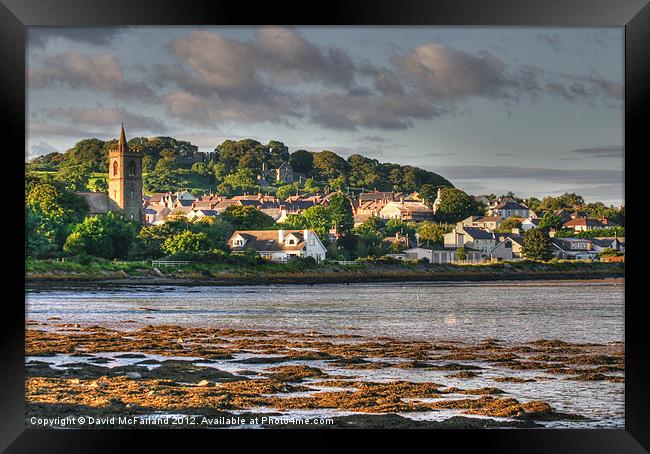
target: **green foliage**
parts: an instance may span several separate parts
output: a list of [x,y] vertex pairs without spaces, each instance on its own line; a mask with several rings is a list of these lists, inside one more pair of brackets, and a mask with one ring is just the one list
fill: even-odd
[[313,161],[314,161],[312,153],[302,149],[293,152],[290,156],[289,162],[293,170],[300,173],[307,175],[311,175],[313,168]]
[[423,202],[429,206],[432,206],[437,196],[437,188],[430,184],[422,184],[418,190],[419,197],[423,200]]
[[441,193],[441,201],[435,215],[439,221],[447,223],[456,223],[472,215],[477,215],[481,213],[481,209],[478,206],[474,198],[459,189],[453,188],[442,188]]
[[256,208],[252,206],[231,205],[221,212],[220,219],[230,224],[236,230],[263,230],[274,226],[274,222],[272,218]]
[[384,229],[386,225],[386,220],[383,219],[376,216],[371,216],[365,221],[354,229],[356,234],[365,234],[369,233],[378,235],[383,233]]
[[313,153],[313,166],[315,175],[322,180],[332,180],[340,176],[345,176],[349,169],[349,164],[345,159],[330,151],[325,150],[320,152]]
[[364,233],[357,236],[354,250],[356,257],[360,258],[371,257],[377,257],[385,255],[388,251],[390,247],[388,243],[384,241],[382,236],[372,233]]
[[[26,216],[28,231],[33,233],[27,235],[27,251],[28,255],[40,256],[60,249],[71,231],[74,224],[81,221],[89,211],[88,205],[82,198],[64,188],[60,183],[54,182],[50,183],[38,183],[30,184],[26,199]],[[30,239],[31,234],[35,236]]]
[[514,229],[521,229],[521,222],[515,218],[509,218],[502,221],[498,226],[495,232],[504,233],[510,233]]
[[464,246],[456,249],[456,259],[459,261],[463,261],[467,259],[467,250]]
[[340,233],[349,232],[354,226],[354,217],[350,200],[343,194],[338,193],[331,197],[327,209],[332,225],[336,227]]
[[530,229],[524,233],[522,252],[525,258],[532,260],[547,260],[551,258],[550,245],[550,240],[546,233],[540,229]]
[[221,184],[217,187],[217,191],[221,194],[225,194],[229,196],[240,195],[247,193],[251,193],[258,192],[260,188],[257,182],[255,173],[250,168],[239,168],[236,172],[225,176],[223,179]]
[[108,184],[105,178],[95,178],[90,184],[89,182],[89,187],[92,191],[99,192],[107,192],[108,188]]
[[444,234],[451,232],[454,226],[447,224],[440,224],[429,221],[424,221],[418,224],[417,232],[419,235],[420,244],[426,244],[428,247],[435,243],[443,244],[444,240]]
[[276,194],[275,194],[278,199],[282,201],[286,200],[286,198],[296,193],[296,187],[293,185],[283,185],[277,189]]
[[557,197],[553,197],[549,196],[543,198],[540,205],[540,209],[545,210],[555,210],[563,208],[576,209],[581,208],[584,204],[584,199],[580,195],[573,193],[566,193]]
[[206,233],[195,233],[188,230],[182,232],[171,236],[166,239],[162,245],[162,249],[165,253],[170,254],[205,252],[210,250],[211,243]]
[[542,218],[539,223],[538,228],[546,232],[547,232],[552,228],[556,230],[559,230],[563,228],[564,221],[557,215],[552,211],[547,211]]
[[68,237],[63,247],[64,252],[73,255],[85,254],[110,259],[127,257],[135,238],[135,224],[127,219],[120,213],[110,212],[103,216],[86,218],[81,223],[77,224],[72,232]]

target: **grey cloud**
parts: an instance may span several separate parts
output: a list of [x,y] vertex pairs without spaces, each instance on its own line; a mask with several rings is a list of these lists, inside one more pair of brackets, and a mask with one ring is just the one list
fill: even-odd
[[57,151],[55,147],[48,143],[43,141],[39,143],[30,147],[30,156],[34,156],[43,155],[53,152]]
[[599,158],[617,158],[622,159],[624,155],[624,151],[622,146],[596,146],[598,147],[584,148],[572,150],[571,149],[570,153],[582,154],[588,157]]
[[48,42],[60,38],[76,42],[100,46],[107,46],[113,43],[118,36],[126,30],[122,28],[110,27],[75,28],[73,27],[28,27],[28,46],[41,47],[46,46]]
[[70,137],[74,138],[85,137],[105,137],[107,133],[99,133],[83,129],[70,125],[54,124],[46,122],[32,120],[28,120],[26,125],[29,138],[30,137]]
[[[546,88],[548,92],[562,97],[569,101],[575,101],[584,100],[591,103],[599,97],[610,100],[618,101],[622,101],[624,94],[624,88],[622,84],[611,80],[606,79],[592,70],[588,74],[582,75],[560,74],[557,80],[547,83]],[[621,107],[618,104],[609,107]]]
[[43,88],[54,85],[61,85],[76,89],[83,88],[106,92],[117,98],[134,98],[151,101],[156,98],[153,92],[146,84],[139,82],[133,82],[125,79],[122,66],[113,55],[107,54],[90,55],[74,51],[69,51],[64,53],[51,56],[44,59],[38,68],[28,70],[28,78],[31,88]]
[[503,166],[457,165],[455,166],[438,166],[432,171],[439,171],[442,175],[451,179],[473,180],[498,179],[509,180],[507,179],[534,180],[561,183],[571,182],[575,184],[592,184],[596,183],[605,184],[623,184],[624,170],[575,169],[537,168],[530,168],[510,166]]
[[262,27],[257,30],[254,46],[256,56],[266,69],[270,70],[276,80],[287,83],[307,81],[321,81],[327,84],[340,85],[346,86],[351,84],[354,78],[355,66],[352,60],[343,50],[333,47],[320,48],[307,40],[292,29],[277,27]]
[[500,153],[496,153],[495,156],[502,157],[515,157],[515,155],[511,153],[501,152]]
[[133,132],[138,131],[144,131],[156,133],[162,133],[167,131],[167,128],[160,119],[133,113],[123,108],[106,107],[100,104],[93,108],[73,108],[75,107],[46,109],[42,112],[44,116],[51,119],[65,119],[73,124],[87,126],[103,128],[116,128],[122,121],[126,124],[128,129]]

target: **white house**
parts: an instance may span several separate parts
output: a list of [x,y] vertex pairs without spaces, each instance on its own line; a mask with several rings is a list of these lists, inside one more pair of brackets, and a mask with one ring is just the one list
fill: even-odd
[[[444,248],[444,247],[432,249],[417,247],[402,251],[405,256],[405,260],[410,260],[415,261],[423,259],[427,259],[431,263],[441,264],[444,263],[455,263],[458,261],[456,255],[456,248]],[[482,256],[481,251],[472,249],[467,249],[467,259],[462,263],[477,263],[482,261]]]
[[502,201],[493,208],[489,210],[489,215],[494,216],[498,216],[502,218],[509,218],[513,217],[518,218],[527,218],[531,217],[533,213],[528,207],[524,205],[508,199]]
[[541,220],[540,218],[530,217],[521,222],[521,229],[525,231],[538,227]]
[[235,231],[227,242],[231,250],[235,253],[251,249],[264,258],[274,261],[285,262],[293,256],[300,257],[312,257],[318,262],[325,260],[326,249],[316,233],[312,230],[281,230],[274,230]]
[[461,222],[464,227],[476,227],[491,231],[495,230],[501,222],[503,220],[497,216],[470,216],[462,221]]
[[497,244],[497,240],[495,234],[484,229],[476,227],[471,227],[463,226],[462,222],[457,224],[453,231],[446,234],[444,234],[444,244],[445,248],[456,248],[464,246],[471,249],[477,249],[486,254]]

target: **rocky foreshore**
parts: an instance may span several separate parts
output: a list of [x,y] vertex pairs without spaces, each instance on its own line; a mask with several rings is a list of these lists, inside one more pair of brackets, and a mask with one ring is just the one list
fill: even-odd
[[[201,421],[196,427],[232,427],[227,417],[262,421],[254,427],[297,427],[294,422],[263,423],[273,417],[331,418],[329,422],[309,427],[417,427],[440,428],[538,427],[552,421],[585,422],[589,418],[579,412],[560,409],[541,399],[524,398],[514,391],[521,382],[529,386],[548,381],[593,382],[623,382],[624,350],[622,343],[581,344],[542,339],[524,343],[510,343],[497,339],[485,339],[477,343],[440,340],[424,341],[403,341],[391,338],[369,338],[353,334],[197,328],[161,325],[123,331],[99,326],[28,322],[26,341],[26,421],[29,426],[38,426],[39,418],[86,416],[86,426],[127,427],[134,423],[109,417],[174,415],[181,420],[174,427],[187,427]],[[406,373],[413,379],[399,378]]]

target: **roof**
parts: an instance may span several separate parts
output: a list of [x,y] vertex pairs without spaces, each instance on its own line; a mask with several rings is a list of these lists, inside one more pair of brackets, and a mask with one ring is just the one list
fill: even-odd
[[419,212],[432,213],[432,209],[424,203],[415,201],[403,201],[405,202],[392,201],[385,205],[382,209],[390,207],[395,207],[402,211]]
[[[250,248],[256,251],[274,251],[297,250],[302,250],[305,246],[304,230],[283,230],[285,238],[290,235],[295,236],[297,240],[295,245],[291,245],[284,242],[280,244],[278,237],[279,230],[250,230],[248,231],[235,231],[230,238],[228,242],[232,251],[243,251]],[[232,246],[232,241],[236,236],[241,236],[246,240],[243,246]],[[316,233],[312,230],[308,230],[309,234],[317,237]]]
[[601,221],[596,219],[589,219],[585,217],[577,217],[563,224],[565,227],[582,226],[587,226],[602,227],[603,225]]
[[495,208],[497,210],[527,210],[529,209],[525,206],[516,202],[508,200],[509,201],[504,201],[498,204]]
[[368,201],[388,199],[389,200],[394,200],[396,193],[392,192],[371,192],[367,193],[361,193],[359,196],[359,201]]
[[218,212],[214,210],[208,209],[200,209],[195,211],[198,213],[200,213],[204,216],[207,216],[214,217],[218,216]]
[[471,237],[475,239],[496,239],[493,233],[477,227],[463,227],[463,230]]
[[573,243],[591,243],[591,239],[577,238],[551,238],[551,243],[560,249],[564,250],[579,251],[589,251],[586,248],[582,249],[571,248],[570,245]]
[[528,222],[536,226],[538,226],[541,220],[540,218],[528,218],[521,222]]

